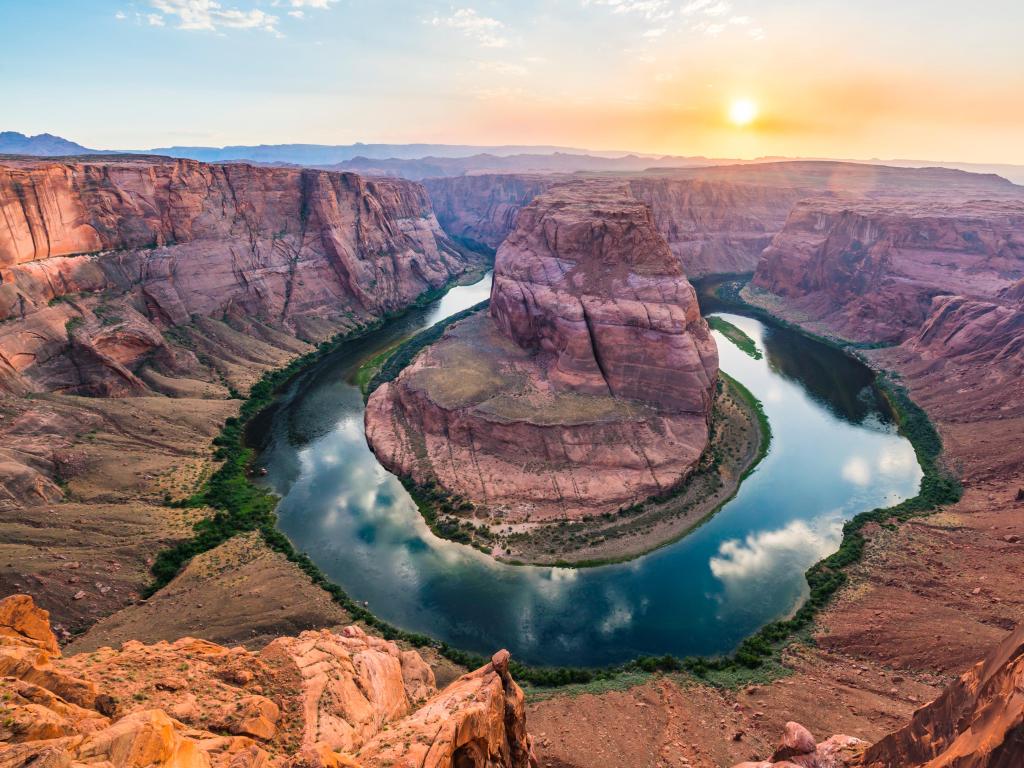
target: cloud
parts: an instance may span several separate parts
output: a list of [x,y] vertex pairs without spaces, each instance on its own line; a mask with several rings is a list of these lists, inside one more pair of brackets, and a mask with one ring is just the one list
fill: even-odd
[[666,28],[656,28],[652,29],[648,29],[641,35],[646,38],[657,38],[661,36],[666,32]]
[[288,11],[288,15],[295,18],[300,19],[304,18],[305,14],[302,10],[291,10],[293,11]]
[[843,466],[841,472],[843,479],[851,483],[862,487],[866,487],[871,483],[872,475],[871,469],[867,461],[861,457],[854,456],[847,460]]
[[648,20],[664,20],[672,17],[674,13],[668,0],[583,0],[583,6],[603,6],[611,8],[615,14],[635,13],[641,15]]
[[126,14],[122,11],[118,10],[114,15],[115,19],[120,20],[124,20],[127,18]]
[[444,17],[435,16],[429,22],[432,26],[458,30],[484,47],[495,48],[501,48],[506,46],[508,42],[499,32],[505,27],[499,20],[490,17],[482,16],[473,8],[462,8],[454,11],[450,16]]
[[[151,6],[166,16],[177,18],[177,29],[197,31],[218,31],[222,29],[257,29],[277,33],[278,17],[255,8],[247,10],[235,8],[226,8],[214,0],[151,0]],[[151,14],[148,18],[153,25],[162,25],[164,17],[157,14]],[[161,22],[153,23],[153,16],[159,17]]]
[[726,28],[726,24],[717,23],[713,23],[706,21],[701,21],[693,26],[692,29],[705,35],[712,37],[716,37],[722,33]]
[[159,14],[153,13],[151,14],[147,14],[146,18],[149,25],[154,26],[161,27],[165,25],[164,17]]
[[795,564],[803,568],[836,550],[842,538],[842,520],[837,516],[830,516],[811,525],[801,520],[794,521],[780,529],[747,535],[745,540],[731,539],[722,543],[717,554],[710,559],[709,564],[712,574],[733,588],[739,583],[753,578],[765,579],[787,563]]

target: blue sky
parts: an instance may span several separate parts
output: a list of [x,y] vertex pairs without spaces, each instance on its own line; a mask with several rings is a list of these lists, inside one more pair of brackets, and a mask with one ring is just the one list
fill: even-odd
[[[555,143],[602,148],[742,157],[767,154],[895,157],[1024,162],[1024,54],[1021,47],[1024,4],[1002,0],[970,3],[939,0],[797,2],[778,0],[547,0],[440,2],[432,0],[91,0],[0,0],[0,22],[6,44],[0,62],[1,129],[56,133],[94,147],[144,148],[172,144],[319,142]],[[745,127],[728,122],[729,105],[742,97],[758,104],[758,119]]]

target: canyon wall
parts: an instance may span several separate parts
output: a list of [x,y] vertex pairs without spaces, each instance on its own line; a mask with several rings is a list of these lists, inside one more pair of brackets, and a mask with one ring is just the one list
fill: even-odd
[[279,637],[258,653],[191,638],[148,645],[128,640],[118,651],[105,646],[92,653],[62,658],[47,615],[25,594],[0,600],[0,661],[3,720],[0,724],[0,764],[8,766],[91,764],[125,768],[258,768],[421,766],[425,768],[536,768],[531,741],[526,731],[523,693],[508,674],[509,653],[499,651],[486,666],[462,676],[439,692],[431,669],[418,654],[349,626],[337,632],[311,630],[296,637]]
[[466,269],[467,261],[441,232],[422,186],[398,180],[368,181],[352,174],[234,165],[208,165],[188,160],[134,159],[96,162],[9,161],[0,166],[0,321],[0,382],[9,389],[109,395],[162,391],[161,378],[195,378],[218,384],[228,365],[217,365],[217,343],[197,352],[175,329],[215,320],[276,347],[284,336],[311,343],[404,307],[425,291],[439,287]]
[[1024,201],[1011,199],[955,202],[908,202],[904,200],[816,199],[800,202],[788,217],[785,226],[763,253],[752,286],[782,299],[787,311],[804,320],[820,323],[841,337],[864,342],[900,342],[916,332],[927,319],[936,296],[958,294],[985,300],[996,298],[1024,275]]
[[632,196],[626,183],[593,181],[557,185],[521,210],[514,232],[500,246],[496,260],[490,314],[480,313],[452,326],[441,340],[419,354],[395,381],[382,385],[369,399],[366,415],[368,441],[385,466],[422,484],[433,482],[476,505],[483,514],[514,520],[547,520],[603,514],[669,489],[686,477],[707,444],[709,414],[718,369],[717,350],[681,267],[656,229],[648,207]]
[[741,273],[753,271],[763,250],[782,227],[791,208],[806,192],[800,188],[785,186],[776,187],[732,182],[727,180],[679,179],[668,177],[649,177],[629,181],[634,196],[649,204],[658,228],[688,275],[695,276],[719,273]]
[[[423,187],[403,180],[370,181],[351,174],[146,157],[70,160],[0,159],[0,510],[0,532],[4,561],[0,566],[0,594],[29,589],[48,600],[63,631],[78,631],[133,602],[150,579],[153,554],[192,535],[191,522],[167,506],[164,499],[190,497],[216,467],[209,443],[263,372],[283,366],[333,335],[360,329],[409,304],[484,261],[455,246],[439,227]],[[285,595],[309,594],[307,577],[275,565]],[[310,600],[289,600],[289,610],[306,627]]]
[[[762,251],[781,230],[796,202],[811,197],[854,195],[867,199],[891,196],[937,200],[983,196],[1019,196],[1022,190],[999,176],[967,173],[943,168],[902,168],[828,161],[801,161],[655,170],[626,177],[633,195],[650,206],[656,225],[689,276],[754,271]],[[514,228],[519,210],[552,185],[582,177],[553,174],[477,174],[424,180],[443,228],[453,236],[496,248]]]
[[543,192],[561,177],[555,176],[507,174],[484,174],[426,179],[422,182],[429,194],[439,223],[449,235],[496,249],[514,228],[519,211],[535,197]]
[[[652,176],[630,179],[629,185],[632,195],[650,206],[657,226],[688,275],[752,271],[760,253],[784,222],[789,210],[802,193],[794,188],[775,188],[719,181]],[[571,180],[570,176],[494,174],[425,180],[440,223],[450,235],[496,248],[513,231],[519,211],[538,195],[553,185]]]

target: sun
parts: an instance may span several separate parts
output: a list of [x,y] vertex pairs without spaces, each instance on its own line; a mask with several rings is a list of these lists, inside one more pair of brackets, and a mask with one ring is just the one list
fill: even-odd
[[756,103],[749,99],[737,99],[730,104],[729,111],[729,118],[732,123],[738,126],[743,127],[752,123],[756,118],[758,114],[758,107]]

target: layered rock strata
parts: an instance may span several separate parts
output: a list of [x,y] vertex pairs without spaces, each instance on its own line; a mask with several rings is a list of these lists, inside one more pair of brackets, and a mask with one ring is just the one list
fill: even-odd
[[395,644],[367,635],[354,625],[337,633],[322,631],[277,639],[258,653],[190,638],[148,645],[129,640],[117,650],[108,647],[62,659],[45,613],[23,594],[0,601],[0,692],[0,765],[11,768],[35,765],[93,765],[117,768],[222,768],[422,766],[426,768],[529,768],[536,765],[525,723],[523,693],[508,674],[508,652],[497,653],[490,664],[461,677],[439,693],[431,669],[415,651],[401,651]]
[[755,288],[781,298],[787,311],[807,321],[816,322],[842,337],[865,342],[901,342],[916,332],[930,315],[934,298],[947,294],[992,301],[1024,276],[1024,201],[1007,199],[955,203],[816,199],[801,202],[793,209],[784,227],[763,254],[752,283]]
[[521,211],[516,228],[498,250],[489,314],[480,313],[452,326],[441,340],[418,355],[396,381],[383,385],[370,398],[366,413],[367,439],[385,466],[420,483],[432,482],[504,518],[536,520],[601,514],[669,489],[686,476],[707,444],[709,411],[718,368],[717,351],[692,289],[672,252],[656,230],[648,208],[621,183],[593,181],[556,186]]
[[422,186],[397,180],[369,181],[352,174],[150,158],[70,162],[9,160],[0,166],[0,321],[0,385],[11,391],[54,391],[104,395],[161,392],[179,394],[165,379],[183,378],[218,383],[238,352],[219,350],[217,340],[195,342],[178,329],[215,321],[258,341],[291,351],[337,332],[404,307],[424,291],[439,287],[466,268],[466,261],[441,232]]
[[[351,330],[402,308],[466,270],[470,261],[440,230],[423,187],[402,180],[368,181],[352,174],[148,158],[69,161],[6,159],[0,166],[0,393],[111,396],[168,395],[175,398],[220,399],[248,389],[264,370],[279,366],[336,333]],[[5,437],[0,453],[0,497],[29,504],[60,499],[61,460],[74,436],[97,428],[97,414],[62,407],[59,428],[45,406],[25,411],[21,400],[12,406],[18,417],[0,425]]]
[[[852,195],[867,199],[885,197],[934,201],[988,197],[1021,197],[1024,190],[999,177],[939,168],[898,168],[854,163],[800,161],[658,170],[630,175],[628,182],[633,195],[650,205],[656,225],[689,276],[754,271],[763,248],[781,231],[796,203],[806,198]],[[574,178],[566,175],[517,174],[481,174],[424,180],[442,226],[452,235],[496,248],[514,228],[518,212],[547,188]]]

